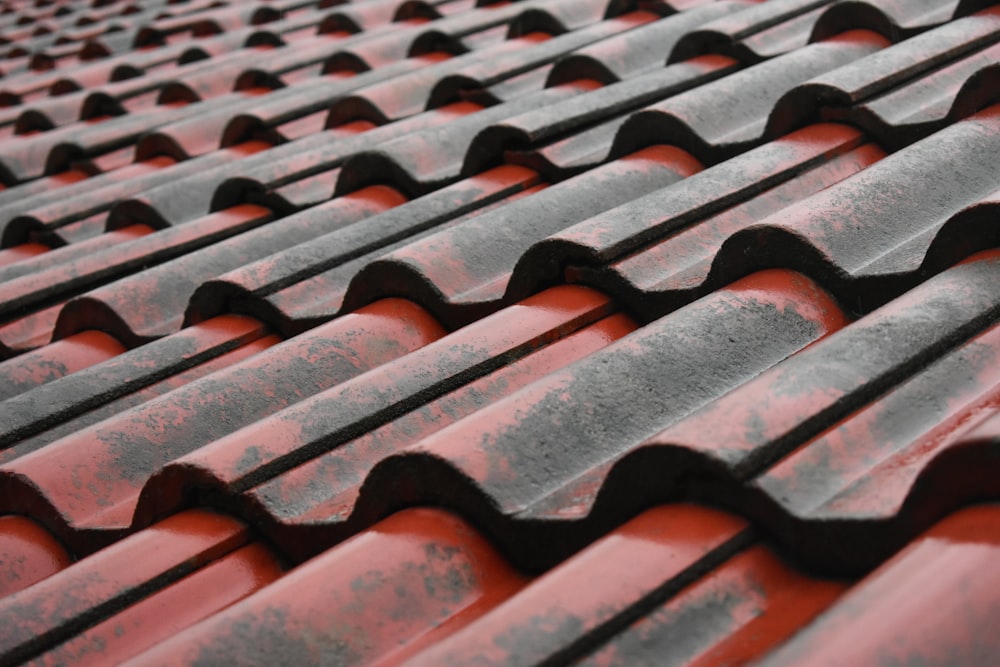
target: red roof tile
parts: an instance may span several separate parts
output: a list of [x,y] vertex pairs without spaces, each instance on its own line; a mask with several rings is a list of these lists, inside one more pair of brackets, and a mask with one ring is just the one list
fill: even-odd
[[998,264],[1000,5],[988,0],[306,0],[244,1],[2,0],[0,13],[0,541],[0,663],[64,664],[623,665],[990,663],[1000,589],[995,576],[998,410]]

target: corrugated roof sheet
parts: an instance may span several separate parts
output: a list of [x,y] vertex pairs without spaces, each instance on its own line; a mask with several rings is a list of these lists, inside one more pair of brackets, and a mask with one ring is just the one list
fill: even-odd
[[0,664],[273,665],[697,665],[992,664],[1000,653],[1000,448],[1000,86],[1000,5],[987,0],[274,0],[0,0]]

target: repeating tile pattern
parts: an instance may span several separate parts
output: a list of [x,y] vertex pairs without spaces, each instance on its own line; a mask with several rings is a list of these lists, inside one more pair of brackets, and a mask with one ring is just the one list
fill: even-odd
[[0,664],[264,665],[707,665],[991,664],[1000,652],[1000,447],[1000,3],[973,0],[0,0]]

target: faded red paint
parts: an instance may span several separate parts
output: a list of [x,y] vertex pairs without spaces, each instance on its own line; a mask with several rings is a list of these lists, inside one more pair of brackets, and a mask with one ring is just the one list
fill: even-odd
[[[416,286],[430,286],[436,298],[453,307],[499,302],[508,290],[512,274],[523,264],[519,260],[523,253],[546,237],[603,214],[614,207],[679,181],[701,169],[699,162],[683,151],[671,147],[657,146],[633,154],[551,187],[538,195],[472,219],[463,224],[447,228],[401,248],[370,264],[365,270],[372,280],[389,281]],[[503,228],[503,243],[489,243],[500,238],[492,236]]]
[[670,596],[707,564],[725,557],[746,525],[743,520],[717,511],[686,505],[670,505],[647,510],[556,568],[533,581],[529,586],[472,624],[421,653],[407,665],[432,667],[468,665],[534,665],[560,658],[575,657],[564,653],[567,648],[592,642],[591,635],[639,606]]
[[[616,313],[550,344],[394,420],[280,475],[248,491],[246,495],[255,505],[268,514],[267,520],[278,520],[286,525],[321,525],[345,521],[351,516],[362,483],[373,465],[383,458],[471,414],[488,402],[497,400],[609,344],[635,330],[636,326],[628,317]],[[289,535],[281,540],[284,547],[295,553],[316,549],[313,541],[296,539]]]
[[8,248],[0,251],[0,267],[21,262],[50,251],[48,246],[38,243],[25,243],[20,245]]
[[807,663],[818,667],[849,664],[989,664],[1000,650],[1000,641],[993,621],[1000,612],[1000,573],[995,565],[1000,548],[1000,506],[985,505],[962,510],[942,520],[854,587],[839,602],[777,652],[758,664],[769,667]]
[[283,569],[266,547],[258,543],[253,543],[222,556],[198,570],[134,603],[100,623],[81,632],[69,640],[31,660],[28,664],[40,666],[66,664],[98,666],[122,662],[167,639],[277,580],[283,573]]
[[[970,425],[977,423],[1000,408],[1000,328],[993,327],[944,357],[875,402],[836,424],[786,457],[758,480],[757,484],[799,515],[821,520],[845,516],[892,517],[900,514],[916,480],[941,453],[965,438]],[[954,492],[946,488],[938,488],[938,500]],[[822,471],[823,482],[817,480],[817,469]]]
[[5,597],[24,589],[66,568],[71,563],[71,558],[64,547],[44,528],[24,517],[8,515],[0,518],[0,597]]
[[[393,415],[392,405],[403,402],[417,408],[419,403],[459,388],[469,372],[485,373],[525,356],[611,313],[613,306],[604,295],[585,288],[566,286],[549,290],[469,326],[398,359],[353,378],[274,415],[217,440],[167,465],[146,489],[138,512],[155,516],[170,511],[182,500],[187,482],[204,482],[233,491],[241,491],[300,462],[305,451],[319,454],[343,442],[362,423],[367,430],[384,423]],[[507,324],[516,320],[517,328]]]
[[51,341],[56,322],[64,304],[60,303],[18,318],[6,324],[0,326],[0,357],[8,357],[43,346]]
[[[58,383],[26,388],[20,394],[7,396],[5,406],[7,417],[0,429],[0,444],[9,445],[53,425],[53,420],[66,420],[94,409],[102,403],[142,390],[165,376],[177,386],[183,383],[182,377],[193,364],[204,369],[214,357],[225,357],[234,349],[260,350],[279,341],[276,337],[268,337],[266,329],[257,321],[239,316],[221,316],[204,323],[190,327],[167,339],[126,354],[117,343],[112,354],[85,370],[75,367],[67,368],[74,373]],[[31,354],[42,354],[66,344],[72,348],[73,341],[86,338],[86,334],[78,334]],[[0,455],[5,461],[15,457],[20,445]],[[261,340],[265,341],[263,347],[247,345]],[[28,358],[23,354],[18,361]],[[50,373],[65,367],[56,367]]]
[[[789,202],[804,198],[860,171],[885,156],[885,152],[873,144],[867,144],[840,155],[832,156],[828,160],[757,196],[715,215],[679,229],[658,243],[649,246],[609,266],[609,272],[644,293],[689,290],[702,286],[708,278],[722,244],[735,233],[788,206]],[[571,271],[570,276],[576,276],[580,273]]]
[[[29,424],[28,433],[38,433],[32,437],[21,439],[15,433],[7,432],[4,438],[6,442],[17,442],[0,452],[0,460],[5,463],[42,449],[66,437],[106,419],[153,400],[210,374],[241,363],[281,342],[281,338],[274,335],[263,335],[242,345],[239,338],[227,340],[214,349],[202,350],[210,354],[222,352],[215,357],[187,369],[183,359],[179,365],[166,366],[178,372],[158,381],[154,380],[165,366],[153,364],[144,367],[141,359],[134,370],[150,371],[151,376],[146,376],[146,380],[153,379],[153,383],[118,398],[107,396],[110,402],[79,414],[79,409],[87,406],[86,402],[70,397],[69,418],[53,428],[42,430],[51,415],[41,408],[42,415],[35,414],[36,421],[32,424],[30,411],[22,410],[21,414],[27,413]],[[40,400],[51,399],[47,405],[56,409],[67,408],[66,397],[41,396]],[[25,402],[34,403],[34,396],[27,394],[11,399],[10,407],[22,407]],[[232,343],[239,345],[235,350],[225,351]],[[123,369],[127,374],[132,368],[123,363]],[[85,383],[90,378],[77,376]],[[15,428],[23,423],[12,422]],[[27,397],[27,401],[20,401],[21,397]],[[255,338],[252,332],[247,338]],[[22,495],[20,501],[26,500]]]
[[242,524],[226,517],[199,510],[192,510],[174,516],[71,566],[31,587],[0,600],[0,613],[20,620],[15,624],[5,624],[0,630],[0,654],[4,662],[19,662],[32,656],[39,646],[71,638],[82,621],[94,618],[94,614],[107,613],[138,595],[155,581],[165,583],[177,579],[243,545],[247,540],[247,532]]
[[[0,284],[0,297],[3,303],[2,309],[12,311],[29,307],[39,302],[81,291],[97,282],[134,270],[139,266],[150,266],[185,252],[190,252],[213,242],[269,222],[273,218],[271,210],[258,206],[243,205],[206,216],[194,224],[183,225],[140,236],[129,242],[124,242],[25,276]],[[87,318],[78,314],[75,318],[64,315],[60,328],[63,333],[85,328],[88,324]],[[143,299],[137,302],[135,294],[128,294],[132,312],[157,308],[156,299]],[[149,315],[142,319],[154,319],[157,315]]]
[[50,344],[45,347],[0,364],[0,397],[6,398],[33,388],[110,359],[125,351],[124,346],[112,336],[99,331],[86,331]]
[[[58,523],[102,529],[129,527],[137,498],[149,477],[166,464],[243,425],[247,425],[319,391],[437,339],[444,333],[439,324],[419,306],[402,300],[386,299],[318,328],[151,401],[135,407],[6,464],[2,494],[9,503],[32,507],[41,499],[56,509]],[[178,437],[179,429],[186,431],[186,437]],[[95,466],[97,459],[106,463]]]
[[355,538],[298,567],[267,588],[139,656],[134,664],[187,664],[195,660],[295,664],[326,663],[346,666],[374,663],[393,664],[475,620],[521,588],[527,579],[509,567],[485,539],[459,518],[435,509],[410,509],[390,517]]
[[845,583],[813,578],[797,571],[766,547],[757,545],[739,553],[648,613],[579,663],[591,667],[672,665],[694,667],[747,664],[760,657],[798,632],[839,597],[846,588]]
[[[378,482],[415,495],[406,499],[428,501],[440,495],[418,475],[407,475],[409,460],[437,467],[440,475],[475,487],[475,492],[488,497],[492,510],[506,517],[532,511],[550,497],[594,473],[603,476],[607,463],[626,457],[640,444],[642,435],[706,402],[723,396],[769,367],[842,326],[847,319],[831,297],[802,275],[775,270],[755,274],[635,332],[572,366],[556,372],[442,430],[382,462],[376,470],[386,476]],[[734,346],[725,360],[704,338],[706,330],[721,337],[720,326],[727,326],[726,340]],[[385,491],[373,482],[361,500],[379,506]],[[635,496],[626,485],[616,502],[629,506],[645,495]],[[695,369],[713,368],[711,384],[698,382]],[[594,491],[602,487],[598,480],[585,486]],[[727,318],[740,312],[747,320]]]
[[[267,259],[260,264],[268,268],[270,282],[255,287],[265,308],[272,308],[291,320],[308,322],[328,319],[343,311],[349,288],[357,303],[366,303],[379,296],[384,289],[397,290],[395,284],[384,280],[377,281],[368,279],[365,273],[377,264],[368,260],[382,255],[381,247],[353,261],[349,259],[355,247],[367,248],[370,242],[369,235],[348,230],[343,234],[331,234],[316,240],[316,244],[330,249],[330,259],[317,262],[312,256],[316,248],[293,248],[286,254],[276,255],[273,268]],[[455,204],[473,210],[440,224],[439,229],[455,227],[476,216],[489,213],[515,201],[525,199],[547,188],[545,184],[532,185],[539,180],[535,172],[514,167],[500,167],[485,174],[503,173],[505,180],[495,182],[491,179],[481,184],[482,174],[438,191],[442,196],[447,195]],[[417,228],[426,223],[427,212],[418,210],[409,223]],[[300,271],[308,277],[286,286],[281,273],[297,275]],[[386,222],[373,217],[369,222],[378,229],[386,229]],[[325,267],[329,263],[336,264],[331,268],[314,275],[311,266]],[[242,270],[229,275],[242,279]],[[366,267],[355,274],[359,266]],[[446,322],[456,327],[460,323]]]
[[721,207],[726,207],[759,194],[760,182],[780,183],[794,177],[808,165],[832,160],[863,145],[864,137],[857,130],[844,125],[817,123],[692,176],[682,184],[639,199],[591,218],[551,237],[549,244],[563,243],[581,247],[598,260],[609,260],[639,249],[644,241],[667,236],[681,224],[713,214]]
[[[883,391],[892,386],[890,369],[900,367],[926,346],[935,346],[948,329],[965,326],[995,306],[994,286],[1000,274],[997,260],[982,256],[977,261],[953,268],[761,375],[739,390],[710,405],[651,439],[650,443],[684,447],[728,463],[744,476],[798,443],[793,438],[808,432],[806,424],[819,431],[829,425],[828,420],[818,420],[816,415],[835,414],[850,407],[859,408],[866,394],[881,386]],[[938,326],[932,331],[925,326],[929,318],[937,318]]]

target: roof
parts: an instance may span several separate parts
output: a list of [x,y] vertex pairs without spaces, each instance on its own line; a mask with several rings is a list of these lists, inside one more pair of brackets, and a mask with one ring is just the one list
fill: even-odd
[[3,0],[0,7],[0,620],[0,664],[697,665],[991,664],[1000,649],[995,620],[1000,608],[1000,236],[1000,5],[984,0],[362,0],[186,0]]

